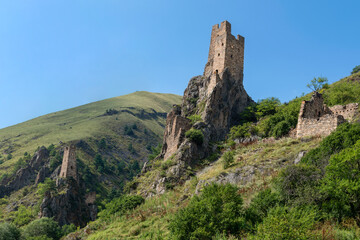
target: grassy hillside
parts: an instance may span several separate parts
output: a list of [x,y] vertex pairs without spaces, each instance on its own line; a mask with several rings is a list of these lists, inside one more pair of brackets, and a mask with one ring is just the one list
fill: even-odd
[[[181,186],[176,186],[162,195],[146,199],[144,203],[134,209],[105,216],[100,215],[99,219],[89,224],[85,231],[81,230],[71,234],[65,239],[71,239],[75,236],[84,239],[189,239],[184,236],[195,230],[194,235],[196,239],[271,239],[360,239],[359,218],[359,183],[358,154],[360,127],[359,123],[345,124],[327,138],[316,137],[300,139],[295,139],[281,136],[295,126],[301,101],[310,98],[309,94],[277,107],[276,111],[251,124],[259,129],[255,132],[262,135],[265,139],[247,144],[235,144],[231,139],[231,133],[228,142],[217,143],[222,152],[217,160],[205,159],[196,168],[190,169],[194,176]],[[200,190],[210,182],[224,183],[232,181],[233,174],[242,176],[234,183],[238,188],[237,192],[243,200],[240,220],[230,217],[232,211],[219,213],[233,204],[226,203],[211,215],[214,202],[231,201],[228,197],[220,199],[214,194],[204,198]],[[322,90],[327,105],[344,104],[352,102],[360,102],[360,72],[341,80]],[[141,193],[142,188],[147,188],[155,176],[163,171],[162,160],[158,159],[153,164],[154,168],[133,181],[138,183],[137,194]],[[238,225],[239,229],[235,230],[229,227],[233,232],[233,236],[227,235],[228,231],[216,235],[210,231],[223,231],[208,222],[220,216],[225,223],[242,221],[243,225]],[[278,139],[270,138],[272,129],[281,121],[288,121],[288,128],[279,133]],[[301,162],[294,166],[294,161],[301,152],[308,152]],[[207,223],[201,228],[201,221]],[[250,131],[250,127],[246,126],[245,130]],[[206,237],[206,233],[213,237]],[[195,196],[200,192],[200,197]]]
[[[149,144],[155,145],[161,141],[165,120],[164,116],[171,108],[173,104],[179,104],[182,98],[176,95],[145,92],[136,92],[131,94],[112,98],[92,103],[66,110],[49,114],[9,127],[0,130],[0,151],[2,164],[0,164],[0,175],[10,170],[14,164],[25,152],[32,153],[36,150],[38,146],[48,146],[51,144],[58,146],[60,141],[65,143],[70,141],[83,139],[87,140],[104,138],[115,143],[111,144],[119,147],[118,151],[126,151],[130,143],[133,143],[133,147],[137,150],[141,151],[140,146]],[[134,135],[130,136],[126,135],[124,131],[125,126],[132,126],[136,124],[137,129],[133,131]],[[143,153],[136,156],[127,156],[134,158],[144,158]],[[149,136],[146,140],[138,136],[146,135]],[[12,154],[12,158],[8,160],[8,154]],[[106,110],[114,110],[109,112],[106,115]]]

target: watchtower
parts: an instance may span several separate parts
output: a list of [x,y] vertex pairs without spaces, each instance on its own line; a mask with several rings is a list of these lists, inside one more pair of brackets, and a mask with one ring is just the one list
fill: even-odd
[[227,67],[231,75],[234,80],[239,81],[239,84],[243,84],[244,51],[244,37],[239,35],[235,38],[231,33],[231,25],[228,21],[224,21],[219,24],[214,25],[212,28],[211,38],[207,66],[206,64],[204,76],[210,77],[209,91],[211,91],[216,84],[219,79],[219,74],[223,72]]
[[69,145],[71,146],[67,146],[64,148],[64,152],[62,164],[60,173],[60,177],[63,178],[68,178],[72,177],[73,179],[77,181],[77,172],[76,159],[76,155],[75,150],[76,152],[76,147],[73,145]]

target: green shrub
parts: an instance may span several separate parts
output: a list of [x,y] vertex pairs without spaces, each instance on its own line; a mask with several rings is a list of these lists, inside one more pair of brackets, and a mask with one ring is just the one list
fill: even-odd
[[281,197],[287,204],[294,205],[309,205],[314,204],[320,197],[318,188],[320,185],[320,181],[322,176],[320,171],[316,167],[299,164],[300,165],[292,165],[286,168],[281,171],[278,178],[276,182],[276,187]]
[[30,208],[31,207],[27,208],[23,205],[21,205],[16,212],[13,213],[14,218],[13,221],[14,224],[19,227],[23,226],[27,224],[33,220],[34,218],[33,214],[32,213],[32,209]]
[[272,97],[268,98],[259,100],[257,105],[256,108],[256,113],[255,113],[257,120],[258,120],[266,116],[275,114],[276,113],[278,108],[281,104],[280,100],[277,98]]
[[224,169],[228,168],[229,167],[233,164],[234,160],[234,158],[235,152],[233,151],[228,151],[224,153],[223,156],[223,165]]
[[57,191],[57,189],[55,181],[50,179],[51,178],[46,178],[44,182],[45,183],[39,183],[37,187],[37,194],[38,194],[42,197],[44,196],[46,192],[51,191],[56,193]]
[[6,223],[0,223],[0,240],[16,240],[20,239],[21,235],[20,231],[17,227],[12,224]]
[[329,106],[337,105],[340,104],[346,104],[360,101],[360,84],[357,82],[341,81],[334,84],[328,89],[324,92],[324,102]]
[[360,65],[358,65],[354,67],[351,73],[352,74],[356,74],[354,73],[360,72]]
[[161,166],[162,170],[167,170],[167,169],[175,164],[173,160],[171,158],[167,160],[162,163]]
[[125,195],[118,198],[114,199],[110,202],[106,204],[105,209],[98,214],[102,218],[110,217],[113,214],[117,213],[118,215],[122,215],[127,211],[136,208],[137,206],[142,204],[145,200],[141,196],[133,195]]
[[250,137],[254,135],[257,135],[258,131],[258,130],[255,124],[249,122],[241,125],[238,125],[231,128],[228,137],[233,140],[236,139],[241,138],[245,138]]
[[327,165],[329,156],[340,151],[343,149],[353,146],[360,137],[360,124],[356,123],[355,124],[343,123],[333,132],[328,136],[321,142],[319,147],[311,150],[303,157],[301,161],[307,164],[310,164],[322,169]]
[[201,115],[197,115],[195,114],[188,117],[188,119],[191,120],[191,123],[194,124],[197,122],[199,122],[203,121],[201,117]]
[[272,136],[279,138],[289,133],[290,129],[290,123],[287,122],[289,121],[284,120],[280,122],[279,122],[275,125],[273,130],[272,131]]
[[251,237],[250,239],[269,240],[279,239],[284,240],[312,239],[309,232],[313,227],[316,221],[317,215],[317,211],[312,208],[307,208],[303,209],[299,208],[293,208],[277,206],[277,207],[271,209],[266,217],[263,222],[258,226],[256,235]]
[[245,213],[246,213],[246,219],[250,228],[253,230],[256,230],[257,225],[263,221],[263,220],[267,215],[269,210],[274,207],[278,204],[280,203],[280,198],[279,194],[272,192],[270,188],[265,190],[261,191],[252,199],[250,204]]
[[244,215],[242,206],[243,202],[241,197],[238,193],[237,187],[229,184],[225,185],[219,185],[214,183],[205,187],[200,195],[196,195],[192,198],[187,207],[179,210],[170,223],[170,230],[174,239],[211,239],[216,233],[235,234],[239,234],[242,229],[244,229]]
[[201,145],[203,142],[204,135],[203,134],[201,130],[195,129],[193,128],[189,130],[185,133],[185,137],[189,139],[191,141],[196,143],[197,144]]
[[345,217],[349,217],[360,218],[360,144],[360,140],[351,148],[345,149],[339,153],[332,156],[329,161],[329,165],[327,166],[325,175],[322,181],[321,190],[325,195],[325,198],[323,203],[323,207],[332,217],[336,217],[340,221]]
[[77,227],[73,224],[69,224],[71,225],[63,225],[61,229],[63,237],[64,236],[65,236],[71,233],[76,231],[77,229]]
[[40,239],[44,239],[43,237],[45,236],[51,239],[57,240],[61,238],[62,234],[61,228],[59,226],[57,222],[50,218],[43,217],[43,218],[32,221],[32,222],[23,228],[23,237],[25,237],[25,239],[39,239],[38,237],[42,237]]

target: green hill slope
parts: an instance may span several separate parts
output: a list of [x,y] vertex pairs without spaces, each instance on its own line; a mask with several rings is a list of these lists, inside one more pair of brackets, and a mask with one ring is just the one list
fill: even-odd
[[[51,144],[58,145],[60,141],[65,143],[71,141],[83,139],[87,140],[105,138],[114,145],[119,145],[119,151],[127,149],[130,143],[135,142],[133,146],[136,150],[136,146],[140,144],[145,145],[149,144],[146,140],[151,141],[150,144],[154,146],[161,141],[166,114],[171,108],[173,104],[179,104],[181,100],[181,96],[170,94],[165,94],[145,92],[136,92],[131,94],[112,98],[49,114],[9,127],[0,130],[0,153],[2,154],[0,168],[0,175],[8,170],[12,167],[19,157],[23,156],[24,152],[33,153],[36,148],[43,145],[47,146]],[[135,123],[137,128],[134,132],[133,136],[126,135],[124,131],[125,126],[133,126]],[[144,157],[141,153],[134,158],[140,158]],[[147,135],[147,139],[141,139],[141,135]],[[8,160],[9,153],[12,157]]]

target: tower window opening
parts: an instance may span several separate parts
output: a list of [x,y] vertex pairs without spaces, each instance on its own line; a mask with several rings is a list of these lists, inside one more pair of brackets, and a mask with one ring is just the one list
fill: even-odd
[[224,43],[222,43],[222,46],[224,46]]
[[218,56],[220,56],[220,53],[218,53]]
[[233,55],[229,56],[232,58],[233,58]]

